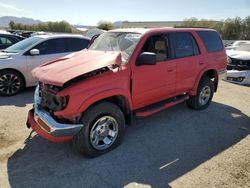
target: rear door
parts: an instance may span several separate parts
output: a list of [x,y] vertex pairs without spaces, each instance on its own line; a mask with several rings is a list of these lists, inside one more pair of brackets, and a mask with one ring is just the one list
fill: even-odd
[[31,72],[34,68],[43,64],[49,61],[51,61],[69,54],[69,52],[67,52],[66,47],[65,39],[63,38],[57,38],[53,39],[49,39],[45,41],[44,41],[32,48],[33,49],[37,49],[41,52],[40,53],[39,55],[32,55],[28,52],[32,49],[25,53],[27,61],[27,66],[29,77],[29,79],[33,82],[35,82],[36,81],[31,74]]
[[184,92],[188,92],[194,85],[196,77],[200,67],[205,62],[201,58],[199,49],[195,39],[191,32],[172,32],[174,33],[170,33],[170,39],[173,44],[174,58],[174,59],[176,63],[176,95],[180,94]]
[[132,84],[132,97],[133,105],[135,109],[157,102],[172,96],[175,90],[175,85],[176,65],[175,61],[171,61],[171,56],[170,45],[167,34],[160,34],[151,36],[145,41],[140,53],[145,52],[152,52],[156,54],[157,61],[156,65],[148,65],[134,66],[132,70],[133,83]]

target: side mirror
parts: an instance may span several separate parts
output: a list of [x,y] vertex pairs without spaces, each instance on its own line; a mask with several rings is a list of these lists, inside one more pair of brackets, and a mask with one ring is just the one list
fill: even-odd
[[31,51],[30,49],[30,54],[33,55],[39,55],[40,53],[41,52],[37,49],[32,49]]
[[138,66],[143,65],[155,65],[156,63],[156,54],[151,52],[144,52],[140,54],[137,60],[137,64]]

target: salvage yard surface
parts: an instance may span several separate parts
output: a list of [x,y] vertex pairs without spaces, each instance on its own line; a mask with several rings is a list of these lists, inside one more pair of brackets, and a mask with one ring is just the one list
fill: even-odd
[[28,110],[32,107],[34,88],[30,88],[16,96],[6,98],[0,97],[0,188],[11,187],[100,187],[176,187],[180,188],[185,187],[250,187],[250,87],[239,86],[221,81],[218,91],[215,95],[213,101],[208,109],[201,111],[190,110],[184,103],[150,117],[136,120],[128,127],[123,144],[115,150],[97,158],[92,159],[84,158],[72,149],[71,143],[52,143],[38,136],[34,133],[29,137],[30,131],[25,125]]

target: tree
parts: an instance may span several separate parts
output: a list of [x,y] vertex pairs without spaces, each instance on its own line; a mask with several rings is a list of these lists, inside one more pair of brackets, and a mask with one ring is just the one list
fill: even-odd
[[249,40],[250,38],[250,16],[249,16],[245,18],[242,23],[243,24],[242,28],[243,32],[241,37],[243,38],[241,39]]
[[228,19],[224,22],[222,30],[222,34],[223,38],[227,39],[228,40],[237,40],[241,39],[242,33],[243,32],[245,32],[241,29],[243,29],[242,21],[241,18],[237,17],[233,19]]
[[114,28],[114,26],[112,22],[106,21],[100,21],[98,24],[98,28],[104,30],[110,30]]
[[12,29],[16,28],[15,27],[15,25],[14,21],[10,21],[9,23],[9,27]]
[[202,27],[211,28],[216,30],[221,34],[223,39],[230,40],[250,40],[250,16],[249,16],[244,19],[242,19],[239,17],[233,18],[229,18],[224,21],[219,21],[209,20],[203,19],[199,20],[196,18],[185,19],[183,22],[182,26],[187,27]]
[[70,24],[65,21],[57,22],[50,22],[35,24],[32,25],[24,24],[17,23],[17,24],[12,21],[12,22],[9,23],[9,27],[12,29],[21,30],[40,31],[60,32],[63,32],[72,33],[72,29]]

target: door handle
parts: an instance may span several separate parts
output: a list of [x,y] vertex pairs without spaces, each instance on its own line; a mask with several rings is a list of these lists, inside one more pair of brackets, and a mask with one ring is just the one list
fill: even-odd
[[171,72],[175,71],[173,70],[175,69],[169,69],[166,71]]
[[205,63],[203,62],[199,62],[199,65],[203,65]]

